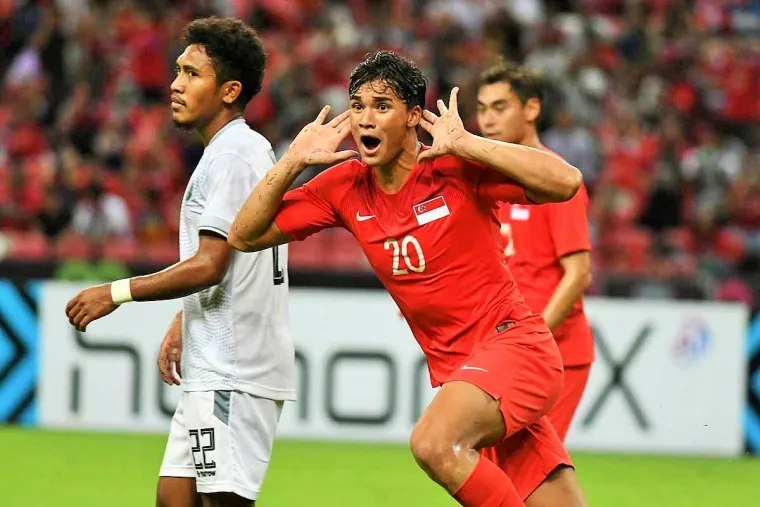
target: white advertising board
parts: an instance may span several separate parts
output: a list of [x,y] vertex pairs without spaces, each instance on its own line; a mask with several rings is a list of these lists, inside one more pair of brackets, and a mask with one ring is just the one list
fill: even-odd
[[[587,307],[597,337],[597,357],[585,395],[568,438],[568,448],[579,449],[730,455],[739,454],[742,444],[741,415],[745,390],[744,337],[748,314],[742,306],[721,304],[600,300],[591,298]],[[287,404],[278,432],[281,437],[406,442],[415,421],[433,395],[422,354],[392,300],[382,291],[323,289],[291,289],[291,326],[297,350],[299,402]],[[92,325],[81,335],[72,330],[64,314],[65,304],[80,287],[68,284],[47,284],[41,302],[40,424],[50,427],[166,431],[180,389],[162,385],[156,367],[156,353],[164,333],[179,307],[178,302],[131,303]]]
[[748,317],[747,309],[741,305],[713,303],[660,301],[633,301],[589,299],[586,309],[594,330],[597,357],[585,392],[567,439],[569,449],[610,450],[655,453],[687,453],[730,456],[741,454],[743,447],[742,415],[746,394],[746,364],[744,346]]

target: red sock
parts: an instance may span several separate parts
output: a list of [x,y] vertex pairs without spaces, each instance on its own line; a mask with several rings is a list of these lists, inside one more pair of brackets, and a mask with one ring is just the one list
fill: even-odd
[[508,476],[495,464],[486,458],[481,456],[474,470],[457,492],[453,496],[463,507],[526,507]]

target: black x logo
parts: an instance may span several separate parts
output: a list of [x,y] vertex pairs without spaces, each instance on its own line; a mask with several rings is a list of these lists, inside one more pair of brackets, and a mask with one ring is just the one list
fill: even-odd
[[602,359],[611,367],[612,373],[610,380],[592,406],[582,422],[583,427],[590,427],[598,416],[603,406],[616,388],[621,392],[640,428],[644,430],[648,429],[650,425],[641,408],[628,385],[624,381],[624,372],[641,349],[652,331],[652,325],[646,324],[638,334],[621,362],[617,362],[604,340],[603,335],[596,326],[592,326],[596,346]]

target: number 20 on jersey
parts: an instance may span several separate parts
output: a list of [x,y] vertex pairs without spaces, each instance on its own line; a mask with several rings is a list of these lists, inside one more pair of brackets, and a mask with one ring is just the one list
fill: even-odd
[[[397,276],[407,275],[411,272],[420,273],[424,272],[426,267],[424,255],[419,241],[413,235],[407,235],[402,238],[400,242],[397,239],[391,238],[385,240],[384,245],[385,250],[392,251],[392,275]],[[413,254],[416,254],[416,261],[411,260]]]

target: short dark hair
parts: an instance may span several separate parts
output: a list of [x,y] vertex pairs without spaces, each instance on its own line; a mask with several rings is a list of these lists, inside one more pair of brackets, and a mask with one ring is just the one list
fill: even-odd
[[424,108],[428,82],[420,69],[411,61],[391,51],[383,50],[368,55],[365,60],[354,69],[349,78],[349,96],[353,96],[361,86],[369,82],[378,80],[382,81],[410,108],[417,106]]
[[524,106],[529,99],[536,98],[543,104],[545,83],[539,74],[533,72],[514,64],[504,61],[500,61],[482,72],[479,79],[478,89],[488,85],[499,83],[505,83],[509,84],[512,91],[519,99]]
[[255,30],[237,18],[222,18],[213,16],[194,20],[185,27],[183,39],[186,46],[195,44],[203,46],[214,67],[218,84],[235,80],[241,83],[242,89],[236,103],[244,107],[261,90],[267,62],[267,57],[263,43]]

